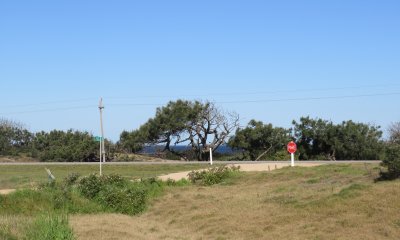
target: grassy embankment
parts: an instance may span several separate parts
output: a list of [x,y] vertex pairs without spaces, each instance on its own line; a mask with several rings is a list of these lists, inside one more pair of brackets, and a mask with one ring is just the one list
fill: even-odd
[[[191,185],[175,188],[165,188],[163,194],[152,198],[150,208],[140,216],[131,216],[109,213],[86,214],[85,211],[95,213],[99,206],[82,202],[75,206],[74,214],[69,216],[69,227],[64,217],[56,215],[55,219],[46,220],[58,228],[57,232],[69,236],[72,227],[75,236],[79,239],[400,239],[400,180],[374,183],[378,170],[377,165],[349,164],[347,165],[327,165],[310,168],[295,167],[260,173],[243,173],[221,184],[210,187]],[[17,213],[3,208],[0,212],[0,221],[4,234],[3,238],[21,235],[27,223],[33,226],[43,223],[45,219]],[[32,202],[43,202],[32,195]],[[33,236],[38,232],[27,232]]]
[[[70,212],[74,213],[81,212],[93,213],[100,212],[113,212],[113,209],[103,207],[99,204],[81,197],[76,192],[68,193],[47,189],[37,192],[28,190],[36,187],[41,183],[46,183],[48,179],[44,168],[49,168],[56,177],[58,182],[67,176],[72,173],[78,173],[83,176],[87,176],[91,173],[98,172],[98,165],[69,165],[0,165],[0,189],[8,189],[12,188],[25,189],[29,189],[14,193],[8,196],[0,196],[1,205],[0,208],[0,239],[72,239],[72,233],[68,223],[68,216]],[[160,165],[103,165],[103,174],[110,174],[117,173],[128,179],[136,179],[153,177],[162,174],[196,169],[205,167],[202,165],[167,165],[162,164]],[[59,205],[59,200],[64,201],[65,196],[73,202],[68,206],[68,210],[64,210],[59,207],[55,209],[54,205]],[[58,196],[62,196],[58,200]]]
[[[101,177],[92,174],[88,176],[79,177],[79,174],[71,174],[66,178],[45,183],[40,185],[34,189],[27,188],[7,195],[0,195],[0,239],[27,239],[32,240],[75,239],[72,231],[68,223],[69,214],[122,213],[132,215],[139,214],[147,209],[149,200],[161,195],[164,189],[170,186],[178,186],[189,183],[186,181],[176,182],[172,181],[162,182],[153,178],[148,178],[141,181],[130,181],[131,175],[126,178],[116,175],[105,175]],[[190,168],[197,168],[200,166],[177,166],[173,167],[164,165],[154,165],[149,170],[149,166],[139,166],[139,169],[144,168],[153,174],[162,172],[162,173]],[[81,171],[86,166],[79,166]]]
[[73,230],[79,239],[244,239],[400,239],[400,180],[374,183],[378,173],[377,165],[352,164],[354,165],[327,165],[310,168],[286,168],[270,172],[256,173],[244,173],[226,183],[210,187],[198,186],[189,186],[169,189],[163,196],[154,200],[149,210],[140,216],[133,217],[115,214],[85,215],[73,215],[70,220]]

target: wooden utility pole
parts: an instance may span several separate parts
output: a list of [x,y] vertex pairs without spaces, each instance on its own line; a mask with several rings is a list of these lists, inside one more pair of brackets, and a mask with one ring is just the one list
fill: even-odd
[[101,167],[102,162],[105,162],[105,153],[104,138],[103,121],[102,116],[102,112],[104,108],[103,102],[101,97],[100,99],[99,105],[100,117],[100,123],[101,131],[100,148],[100,176],[102,173],[102,165]]

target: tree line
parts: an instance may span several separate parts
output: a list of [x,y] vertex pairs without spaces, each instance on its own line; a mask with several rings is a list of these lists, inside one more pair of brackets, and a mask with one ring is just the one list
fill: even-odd
[[[42,131],[37,133],[32,133],[25,128],[23,124],[5,119],[0,119],[0,155],[5,156],[22,156],[36,158],[42,161],[60,161],[64,162],[83,161],[94,161],[98,159],[99,143],[93,139],[93,135],[87,132],[68,130],[66,131],[54,130],[47,132]],[[112,144],[108,141],[105,142],[108,146]]]
[[[157,109],[155,116],[149,120],[137,129],[129,132],[125,130],[121,135],[119,143],[122,150],[128,152],[137,152],[149,145],[163,146],[163,150],[187,160],[196,159],[200,161],[208,160],[210,148],[215,152],[222,145],[226,144],[236,151],[234,158],[250,160],[280,160],[287,159],[286,145],[290,141],[295,141],[298,146],[297,158],[301,160],[376,160],[383,159],[387,142],[382,139],[382,132],[379,126],[362,123],[357,123],[350,120],[337,124],[330,121],[317,118],[301,117],[299,121],[293,120],[291,128],[276,127],[269,123],[264,123],[253,119],[244,127],[239,127],[239,116],[232,112],[228,112],[216,107],[214,103],[206,102],[177,100]],[[186,151],[176,152],[173,146],[185,143],[188,147]]]
[[[155,146],[162,147],[162,152],[177,159],[207,161],[210,149],[216,151],[222,146],[226,145],[235,150],[233,154],[225,159],[260,160],[287,160],[286,144],[290,141],[295,141],[299,147],[295,157],[301,160],[379,160],[399,155],[400,136],[399,132],[400,124],[395,122],[389,129],[389,139],[383,140],[380,126],[363,123],[358,123],[350,120],[336,124],[331,121],[318,118],[302,117],[298,120],[294,120],[290,128],[277,127],[270,124],[255,120],[251,120],[246,126],[239,126],[239,115],[222,109],[211,102],[176,100],[156,109],[155,115],[135,130],[122,132],[117,143],[106,141],[109,159],[113,159],[113,153],[139,153],[147,146]],[[90,133],[72,130],[64,131],[55,130],[48,132],[31,133],[21,124],[4,119],[0,119],[0,155],[26,155],[45,161],[93,161],[98,160],[98,144]],[[183,150],[177,150],[176,146],[188,146]]]

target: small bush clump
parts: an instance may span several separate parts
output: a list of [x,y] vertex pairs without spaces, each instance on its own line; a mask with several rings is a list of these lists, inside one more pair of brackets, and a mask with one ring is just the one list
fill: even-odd
[[225,166],[218,166],[220,167],[215,167],[207,169],[208,170],[193,171],[188,174],[189,180],[193,183],[200,183],[204,185],[212,185],[217,184],[222,182],[226,179],[232,176],[236,173],[239,172],[240,167],[230,166],[231,167]]
[[64,181],[67,186],[71,186],[75,184],[79,178],[80,176],[80,174],[78,173],[72,173],[68,175],[64,180]]
[[157,180],[153,178],[134,183],[127,180],[118,175],[113,175],[97,176],[96,174],[92,174],[81,179],[78,184],[78,189],[83,196],[87,198],[95,201],[111,211],[125,214],[134,215],[143,212],[147,205],[147,200],[152,196],[157,195],[157,193],[161,191],[163,184]]

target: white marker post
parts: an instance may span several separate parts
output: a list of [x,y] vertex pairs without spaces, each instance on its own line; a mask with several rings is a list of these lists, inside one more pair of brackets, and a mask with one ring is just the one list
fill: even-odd
[[291,166],[294,167],[294,153],[291,153]]
[[210,165],[213,165],[213,160],[212,149],[210,146]]
[[297,150],[297,146],[295,142],[291,141],[292,142],[289,142],[287,146],[287,150],[291,155],[291,167],[294,167],[294,154]]

